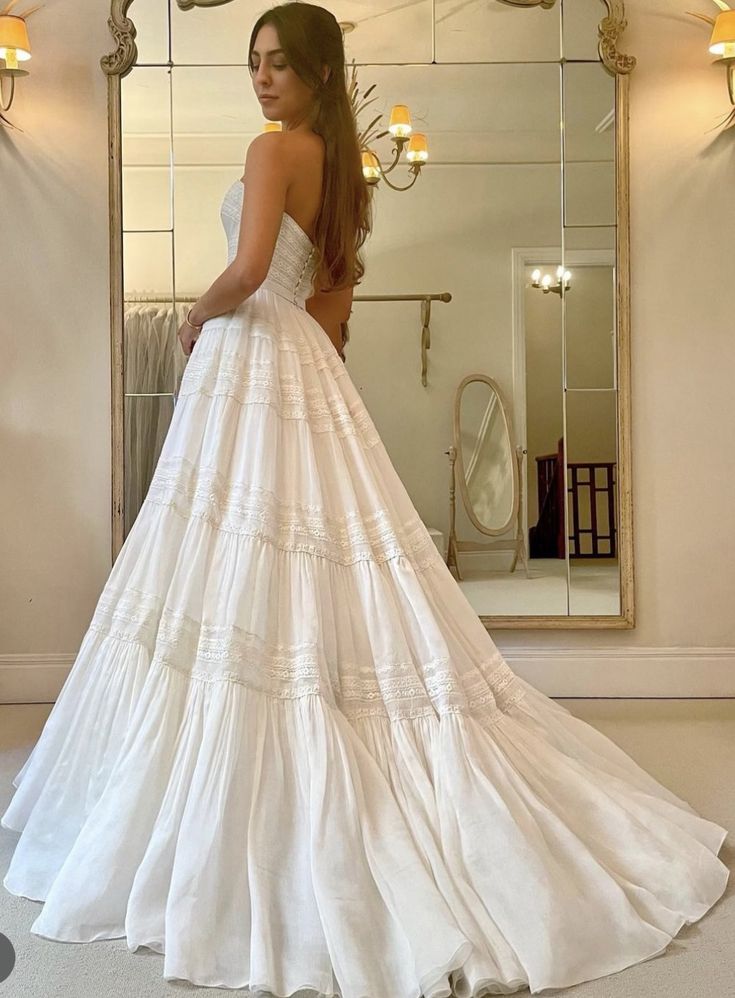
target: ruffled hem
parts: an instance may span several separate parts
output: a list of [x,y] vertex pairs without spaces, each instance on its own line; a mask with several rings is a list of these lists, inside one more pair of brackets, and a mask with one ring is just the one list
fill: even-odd
[[728,832],[657,782],[610,740],[517,676],[517,696],[494,722],[455,711],[398,720],[370,715],[350,721],[319,693],[286,700],[229,680],[198,680],[155,660],[141,644],[89,630],[70,676],[30,757],[13,782],[17,789],[1,824],[21,834],[3,884],[11,893],[45,903],[30,931],[50,940],[78,942],[125,937],[130,951],[144,946],[164,955],[163,977],[199,985],[258,990],[284,997],[309,989],[309,998],[464,998],[566,987],[615,972],[661,954],[683,925],[699,920],[724,892],[730,872],[716,856]]

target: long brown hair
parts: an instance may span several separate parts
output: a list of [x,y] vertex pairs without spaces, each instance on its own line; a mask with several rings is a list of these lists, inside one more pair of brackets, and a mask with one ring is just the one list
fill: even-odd
[[[322,184],[322,203],[315,225],[314,242],[317,249],[316,271],[320,276],[318,290],[337,291],[358,284],[364,273],[364,263],[360,250],[372,228],[371,191],[363,176],[361,154],[356,122],[346,83],[344,46],[340,27],[334,15],[323,7],[300,0],[292,0],[272,7],[259,16],[252,29],[248,50],[248,66],[253,73],[252,52],[259,29],[266,23],[273,24],[289,64],[302,81],[314,91],[315,114],[310,126],[325,141],[326,153]],[[324,64],[331,68],[326,82],[321,78]]]

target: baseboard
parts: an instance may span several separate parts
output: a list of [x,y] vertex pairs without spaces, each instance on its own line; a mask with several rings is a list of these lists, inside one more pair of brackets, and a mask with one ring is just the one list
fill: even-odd
[[[735,697],[735,648],[680,647],[660,648],[634,648],[546,649],[516,647],[502,653],[512,670],[550,697],[601,698],[690,698]],[[51,703],[55,701],[76,658],[75,654],[12,655],[0,655],[0,703]]]
[[610,648],[524,648],[517,646],[501,653],[513,670],[547,695],[557,698],[571,697],[588,698],[612,697],[617,698],[735,698],[735,647],[654,647]]
[[76,654],[48,654],[38,654],[0,655],[0,703],[51,703],[55,701],[72,666],[76,659]]

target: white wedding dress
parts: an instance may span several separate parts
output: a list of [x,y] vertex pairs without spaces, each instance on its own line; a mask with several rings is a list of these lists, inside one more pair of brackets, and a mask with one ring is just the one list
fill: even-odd
[[[116,938],[163,953],[163,977],[287,997],[301,990],[345,998],[463,998],[565,987],[612,973],[660,954],[684,925],[700,919],[724,893],[729,871],[717,855],[728,832],[661,785],[617,745],[512,672],[451,574],[398,477],[358,391],[327,335],[303,307],[312,287],[314,249],[305,232],[285,213],[268,278],[240,307],[206,322],[181,379],[180,394],[149,492],[112,568],[75,661],[38,741],[18,776],[2,825],[20,834],[3,884],[10,893],[44,902],[30,930],[47,939],[80,942]],[[235,181],[220,206],[232,260],[235,253],[244,188]]]

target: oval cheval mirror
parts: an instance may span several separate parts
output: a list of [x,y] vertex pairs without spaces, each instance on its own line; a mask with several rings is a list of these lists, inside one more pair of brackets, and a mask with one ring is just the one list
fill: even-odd
[[[496,381],[487,375],[471,373],[460,382],[455,395],[453,444],[449,451],[452,468],[449,535],[446,562],[460,580],[464,579],[458,553],[498,550],[513,551],[513,557],[506,570],[513,574],[520,556],[527,579],[529,575],[521,518],[521,481],[523,448],[515,443],[510,412]],[[513,538],[485,542],[458,539],[456,524],[456,490],[457,484],[467,514],[474,527],[484,535],[499,536],[513,530]]]

